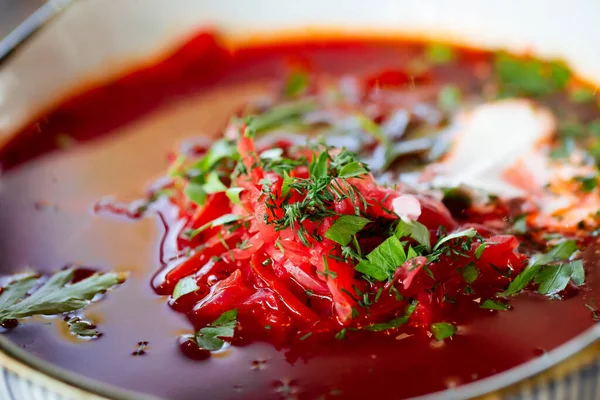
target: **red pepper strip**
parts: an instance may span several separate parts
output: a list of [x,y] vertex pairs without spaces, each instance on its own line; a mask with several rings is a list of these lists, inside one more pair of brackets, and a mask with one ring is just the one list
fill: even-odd
[[263,266],[262,261],[266,258],[263,256],[254,255],[251,260],[252,268],[255,273],[267,286],[271,290],[278,295],[283,304],[287,307],[289,311],[301,321],[305,323],[312,324],[316,322],[319,318],[315,313],[298,299],[284,284],[269,271],[269,266]]

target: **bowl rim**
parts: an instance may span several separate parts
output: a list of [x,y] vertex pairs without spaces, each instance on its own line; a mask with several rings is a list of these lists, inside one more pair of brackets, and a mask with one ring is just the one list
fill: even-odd
[[[576,364],[570,368],[564,368],[560,374],[562,376],[572,373],[575,368],[587,365],[600,357],[595,355],[600,352],[600,323],[596,323],[588,329],[552,350],[539,357],[502,372],[477,381],[452,388],[415,397],[414,400],[479,398],[495,394],[510,393],[525,381],[552,371],[573,360]],[[24,350],[0,334],[0,351],[19,367],[34,373],[24,378],[35,381],[35,373],[41,374],[58,382],[89,393],[109,399],[126,400],[157,400],[161,398],[140,392],[127,390],[83,375],[55,365]],[[0,66],[25,43],[66,8],[73,4],[76,0],[49,0],[0,41]],[[594,357],[589,357],[585,360],[577,357],[587,351],[594,353]],[[15,368],[0,363],[0,367],[15,372]]]
[[[571,360],[575,360],[575,365],[563,369],[558,375],[565,376],[570,373],[576,368],[586,366],[598,358],[596,354],[599,350],[598,341],[600,337],[600,324],[597,323],[585,331],[567,342],[539,357],[502,372],[475,382],[444,390],[423,395],[412,398],[416,400],[444,400],[474,398],[479,398],[495,394],[509,393],[516,390],[519,385],[530,379],[559,368]],[[140,392],[128,390],[84,376],[37,357],[22,349],[0,334],[0,351],[21,366],[74,388],[109,399],[124,400],[158,400],[162,398]],[[577,356],[583,354],[587,349],[595,354],[591,359],[577,359]],[[10,365],[0,365],[9,370],[13,370]],[[28,375],[27,380],[34,377]]]
[[50,0],[45,3],[7,35],[3,38],[0,37],[0,65],[4,62],[20,47],[30,38],[42,28],[51,20],[76,0]]

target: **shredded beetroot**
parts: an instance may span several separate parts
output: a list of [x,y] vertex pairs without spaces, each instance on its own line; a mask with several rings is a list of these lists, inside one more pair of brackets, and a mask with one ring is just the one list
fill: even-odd
[[[526,266],[526,256],[517,252],[518,240],[512,235],[496,235],[481,225],[459,225],[441,202],[425,195],[415,194],[403,186],[389,187],[378,184],[365,165],[357,161],[353,154],[321,144],[301,146],[279,141],[276,162],[258,156],[275,148],[256,149],[250,125],[239,125],[240,136],[231,153],[206,170],[192,173],[193,167],[174,179],[168,193],[169,200],[185,223],[178,240],[179,250],[189,249],[187,258],[167,271],[157,288],[160,293],[174,295],[173,308],[187,314],[197,330],[204,327],[228,310],[237,309],[238,334],[253,331],[276,343],[285,343],[311,332],[328,332],[333,336],[343,328],[377,330],[399,329],[391,321],[406,316],[406,325],[428,329],[431,323],[444,320],[446,307],[455,302],[491,299],[503,289]],[[406,260],[393,267],[386,279],[376,279],[362,272],[358,264],[376,252],[395,259],[385,242],[397,239],[406,255]],[[346,215],[359,218],[365,225],[351,232],[352,239],[347,245],[330,234],[334,224]],[[417,224],[427,230],[424,238],[398,234],[396,228],[400,223]],[[177,287],[185,279],[193,279],[197,287],[180,295]],[[207,185],[207,173],[218,177],[222,186],[214,193]],[[190,194],[199,181],[206,192],[201,204]],[[378,268],[380,261],[373,258],[371,268]],[[354,172],[346,176],[340,173],[353,168]],[[203,159],[211,158],[210,149]],[[453,239],[449,235],[463,231]]]
[[[153,207],[159,211],[168,231],[163,241],[161,258],[165,267],[154,276],[153,285],[158,294],[170,296],[172,308],[187,315],[197,331],[194,336],[183,341],[183,349],[194,343],[204,350],[215,351],[227,342],[240,343],[250,340],[267,340],[281,347],[314,336],[341,339],[356,330],[394,334],[401,330],[422,332],[442,341],[460,331],[460,307],[475,307],[493,312],[510,310],[509,297],[536,287],[541,295],[558,296],[583,284],[585,272],[580,257],[577,238],[550,240],[528,237],[524,247],[513,233],[516,215],[508,202],[497,197],[473,204],[461,188],[439,188],[424,192],[394,182],[406,159],[420,159],[421,166],[429,161],[422,149],[422,138],[410,139],[410,132],[443,128],[452,115],[445,111],[423,106],[422,102],[438,92],[427,75],[411,81],[403,71],[390,71],[362,80],[352,77],[334,84],[327,77],[313,78],[296,71],[278,95],[244,106],[223,131],[223,138],[208,146],[193,145],[169,156],[168,176],[154,184],[148,203],[129,206],[99,203],[96,208],[139,217]],[[403,93],[409,81],[417,88]]]

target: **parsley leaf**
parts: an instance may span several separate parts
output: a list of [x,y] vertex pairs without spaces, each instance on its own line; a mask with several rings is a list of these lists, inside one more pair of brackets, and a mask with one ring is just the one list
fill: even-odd
[[475,259],[479,260],[481,257],[482,256],[487,244],[484,242],[485,243],[481,243],[476,249],[474,253]]
[[541,271],[535,278],[534,283],[539,284],[538,291],[539,293],[549,295],[554,294],[565,289],[575,272],[575,277],[576,283],[583,284],[583,265],[581,260],[571,262],[548,266]]
[[194,182],[189,182],[184,189],[184,193],[188,199],[198,205],[202,205],[205,203],[207,195],[202,184]]
[[480,306],[480,308],[485,309],[501,311],[507,310],[511,307],[509,305],[505,304],[489,299],[486,299]]
[[537,274],[540,271],[541,265],[534,262],[532,263],[530,262],[520,274],[515,277],[508,287],[504,292],[499,293],[499,295],[504,297],[512,295],[517,293],[524,289],[531,281]]
[[428,46],[425,51],[425,56],[428,61],[434,64],[440,65],[453,63],[456,59],[457,55],[454,49],[448,45],[437,43],[433,43]]
[[240,193],[245,189],[238,187],[232,187],[227,189],[226,189],[225,193],[228,198],[232,203],[240,205],[241,204],[240,197]]
[[431,332],[436,340],[440,341],[453,336],[456,333],[457,329],[454,325],[446,322],[440,322],[438,323],[433,323],[430,328]]
[[75,268],[69,268],[55,273],[38,289],[28,297],[23,297],[33,286],[31,277],[12,282],[6,287],[0,296],[0,323],[10,319],[19,319],[36,315],[55,315],[78,310],[87,306],[94,296],[124,282],[124,276],[116,273],[96,273],[83,280],[70,284],[75,272]]
[[282,196],[286,196],[290,192],[291,186],[295,181],[295,178],[289,176],[288,172],[284,172],[283,179],[282,187],[281,188]]
[[368,173],[368,171],[361,162],[356,161],[345,165],[339,172],[337,177],[344,178],[348,178],[363,175]]
[[527,233],[527,219],[526,221],[527,214],[523,214],[515,218],[512,228],[512,231],[517,234],[523,234]]
[[464,230],[452,233],[440,238],[433,248],[434,251],[441,247],[443,244],[448,242],[452,240],[464,237],[470,238],[476,236],[477,232],[474,228],[469,228]]
[[217,320],[215,320],[209,325],[199,330],[195,335],[195,340],[198,346],[209,351],[216,351],[222,349],[225,342],[221,338],[233,338],[235,329],[237,322],[237,315],[238,313],[237,308],[223,313]]
[[174,301],[175,300],[184,295],[196,291],[198,288],[196,278],[189,276],[178,281],[178,282],[173,291],[172,297]]
[[4,288],[3,289],[0,296],[0,311],[14,304],[25,296],[36,284],[39,278],[35,276],[26,276],[21,279],[13,281]]
[[344,328],[337,333],[336,332],[335,338],[338,340],[344,340],[346,338],[347,334],[347,330],[348,329]]
[[285,95],[289,97],[294,97],[303,94],[307,90],[308,84],[308,76],[305,72],[301,71],[295,71],[290,74],[287,80],[285,88]]
[[210,172],[218,162],[225,158],[237,158],[237,151],[235,143],[232,140],[222,139],[213,143],[211,147],[202,158],[188,168],[197,172],[203,174]]
[[213,220],[192,231],[188,234],[189,239],[193,239],[193,238],[207,229],[212,228],[223,225],[226,225],[239,220],[243,218],[239,215],[233,214],[225,214],[220,217]]
[[382,331],[397,328],[407,323],[410,317],[413,313],[418,305],[418,301],[413,301],[407,307],[404,315],[400,317],[391,320],[384,323],[377,323],[368,325],[364,327],[365,330],[372,331]]
[[182,168],[186,162],[188,158],[184,155],[179,155],[175,161],[170,165],[167,171],[168,176],[173,177],[181,177],[185,175],[185,174],[182,170]]
[[221,182],[216,172],[210,172],[206,177],[206,182],[202,185],[203,189],[206,194],[212,194],[226,191],[227,187]]
[[391,236],[382,243],[367,255],[367,259],[361,261],[356,265],[355,269],[360,272],[378,281],[382,281],[392,277],[396,269],[404,263],[408,259],[402,244],[396,236]]
[[581,190],[586,193],[592,192],[598,185],[598,176],[594,175],[590,176],[579,176],[572,178],[576,181],[579,182],[581,186]]
[[327,151],[323,151],[317,156],[315,155],[309,167],[309,172],[312,179],[317,180],[327,175],[328,167],[329,155]]
[[579,88],[572,89],[569,93],[569,98],[572,102],[581,104],[582,103],[589,103],[594,101],[596,94],[596,90],[590,88],[583,87]]
[[502,52],[496,55],[494,62],[496,77],[500,86],[500,93],[501,97],[514,96],[523,96],[540,97],[558,92],[564,89],[571,76],[569,69],[563,63],[557,62],[545,62],[530,58],[518,57]]
[[69,318],[66,322],[69,328],[72,333],[79,337],[83,337],[92,339],[99,338],[100,334],[95,325],[88,321],[82,319],[79,317],[76,316]]
[[462,273],[464,280],[469,284],[473,283],[478,277],[480,273],[478,269],[475,265],[474,263],[470,262],[465,267]]
[[404,237],[410,237],[422,245],[429,251],[431,250],[430,235],[428,228],[424,225],[417,221],[406,221],[401,219],[398,224],[395,231],[396,236],[401,238]]
[[568,240],[560,243],[554,247],[547,253],[538,257],[536,261],[542,264],[546,264],[553,261],[565,260],[572,256],[575,251],[577,250],[577,246],[575,240]]
[[297,101],[276,105],[260,115],[251,116],[247,125],[247,131],[249,131],[251,136],[258,133],[264,132],[282,125],[288,123],[296,121],[306,113],[315,110],[318,104],[314,99],[303,99]]
[[[515,277],[506,290],[498,295],[505,297],[512,295],[517,293],[524,289],[538,274],[543,266],[553,262],[568,259],[578,249],[574,240],[567,240],[557,245],[548,252],[544,254],[537,254],[531,257],[529,263],[521,273]],[[567,271],[559,271],[552,267],[545,268],[551,271],[545,272],[541,279],[536,279],[536,283],[540,284],[548,280],[553,281],[543,285],[542,290],[547,291],[561,286],[564,279],[560,277]],[[582,269],[577,268],[577,280],[581,278],[580,274]]]
[[571,262],[572,271],[571,278],[576,286],[580,286],[584,283],[585,279],[585,272],[583,267],[583,263],[581,260],[577,260]]
[[329,228],[325,234],[325,237],[343,246],[348,245],[352,239],[352,236],[362,230],[370,221],[369,219],[354,215],[342,215],[339,219],[335,221],[333,225]]

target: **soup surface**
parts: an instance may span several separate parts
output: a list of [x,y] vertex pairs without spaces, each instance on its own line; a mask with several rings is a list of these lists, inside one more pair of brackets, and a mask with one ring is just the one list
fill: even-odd
[[[1,270],[5,276],[29,270],[48,275],[70,264],[88,269],[129,273],[125,282],[85,308],[84,315],[103,335],[87,341],[71,333],[63,318],[38,316],[20,320],[18,326],[7,326],[3,334],[26,350],[61,367],[116,386],[170,399],[221,398],[404,398],[438,391],[484,378],[540,356],[594,325],[600,289],[596,252],[597,173],[593,158],[600,148],[598,99],[593,90],[574,79],[561,63],[547,63],[473,50],[401,41],[326,39],[231,49],[221,44],[216,35],[201,33],[160,62],[68,99],[16,135],[0,152],[3,171],[0,196]],[[537,280],[517,295],[493,300],[501,309],[480,308],[484,298],[466,294],[470,301],[454,301],[443,317],[455,331],[444,338],[418,326],[372,332],[359,329],[349,330],[343,339],[320,340],[303,331],[301,339],[274,343],[268,335],[248,334],[208,357],[182,344],[202,323],[190,317],[185,306],[169,303],[172,292],[159,289],[165,272],[172,268],[170,259],[180,248],[181,219],[173,217],[174,204],[163,199],[138,212],[156,190],[156,183],[191,148],[204,150],[225,131],[233,114],[270,107],[284,95],[295,101],[329,91],[351,103],[376,125],[398,131],[394,143],[403,145],[387,166],[377,166],[377,154],[368,149],[382,143],[360,141],[372,134],[365,125],[332,124],[341,130],[337,147],[348,146],[365,155],[378,182],[407,182],[411,185],[438,184],[446,206],[460,225],[500,220],[500,225],[487,224],[488,230],[518,237],[525,267],[527,259],[572,239],[579,251],[569,253],[568,262],[584,265],[585,284],[576,275],[555,275],[566,282],[557,291],[542,293]],[[545,134],[517,147],[536,149],[541,140],[556,160],[567,159],[575,173],[557,172],[568,193],[580,193],[575,199],[588,208],[557,206],[548,211],[542,206],[533,213],[521,201],[536,196],[535,204],[549,203],[544,182],[537,194],[517,189],[538,183],[534,167],[518,164],[518,177],[507,181],[477,171],[501,170],[507,165],[481,166],[478,160],[505,150],[507,158],[516,149],[491,140],[499,135],[509,142],[527,137],[531,123]],[[447,190],[478,185],[492,197],[485,210],[471,208],[472,195]],[[487,136],[477,136],[477,118],[483,118],[483,126],[499,126]],[[568,198],[557,187],[552,200]],[[525,122],[506,123],[522,115]],[[453,159],[466,159],[465,164],[453,164]],[[517,278],[509,276],[503,286]],[[363,101],[366,92],[373,101]]]

